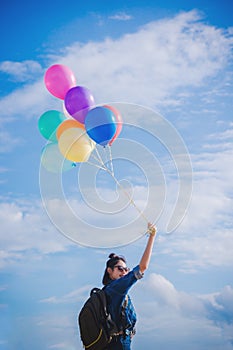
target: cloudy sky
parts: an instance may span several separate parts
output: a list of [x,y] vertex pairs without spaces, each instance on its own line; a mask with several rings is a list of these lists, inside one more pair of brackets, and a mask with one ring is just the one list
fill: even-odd
[[[0,149],[1,221],[0,240],[0,349],[8,350],[51,349],[78,350],[82,348],[76,323],[77,314],[93,286],[100,286],[108,253],[115,252],[126,256],[129,267],[134,267],[139,261],[146,242],[146,221],[157,223],[158,231],[150,266],[143,279],[132,288],[131,294],[138,316],[137,334],[133,341],[133,350],[148,349],[233,350],[233,191],[232,187],[233,165],[233,63],[232,59],[233,31],[232,4],[228,1],[142,1],[93,2],[61,1],[57,4],[43,1],[34,4],[23,1],[6,1],[1,6],[0,95]],[[97,105],[109,104],[119,109],[123,120],[122,132],[110,148],[96,147],[102,159],[112,172],[89,163],[76,164],[67,171],[50,172],[41,163],[41,153],[47,142],[38,129],[38,120],[43,113],[50,110],[64,111],[64,101],[51,95],[44,85],[44,73],[54,64],[67,65],[75,75],[78,85],[88,87],[93,94]],[[94,150],[90,160],[95,163],[98,153]]]

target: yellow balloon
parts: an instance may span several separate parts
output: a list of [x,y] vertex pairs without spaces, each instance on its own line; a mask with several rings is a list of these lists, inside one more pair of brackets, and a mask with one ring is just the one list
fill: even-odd
[[61,153],[65,158],[74,162],[86,162],[89,158],[95,146],[95,142],[89,138],[85,131],[79,128],[70,128],[66,130],[65,130],[61,135],[58,142],[59,149]]
[[77,121],[73,119],[68,119],[64,121],[57,127],[56,133],[57,139],[59,139],[62,133],[66,130],[70,128],[79,128],[85,130],[84,124],[82,124]]

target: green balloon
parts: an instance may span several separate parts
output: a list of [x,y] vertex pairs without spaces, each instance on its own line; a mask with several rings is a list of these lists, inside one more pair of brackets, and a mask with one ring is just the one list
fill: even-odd
[[57,128],[66,118],[63,113],[60,112],[56,110],[49,110],[42,114],[39,119],[38,124],[39,129],[42,136],[49,140],[53,142],[57,142],[56,131]]

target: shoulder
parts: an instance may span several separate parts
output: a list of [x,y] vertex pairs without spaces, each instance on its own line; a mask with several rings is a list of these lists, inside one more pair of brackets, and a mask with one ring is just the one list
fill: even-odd
[[106,293],[109,294],[117,294],[121,295],[123,294],[127,294],[128,290],[140,279],[144,276],[143,275],[140,271],[139,265],[138,265],[132,269],[128,274],[116,280],[111,281],[105,288]]

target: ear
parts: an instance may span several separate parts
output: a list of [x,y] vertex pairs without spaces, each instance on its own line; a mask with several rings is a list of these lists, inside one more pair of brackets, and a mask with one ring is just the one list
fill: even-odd
[[111,274],[113,270],[109,267],[107,269],[108,274]]

